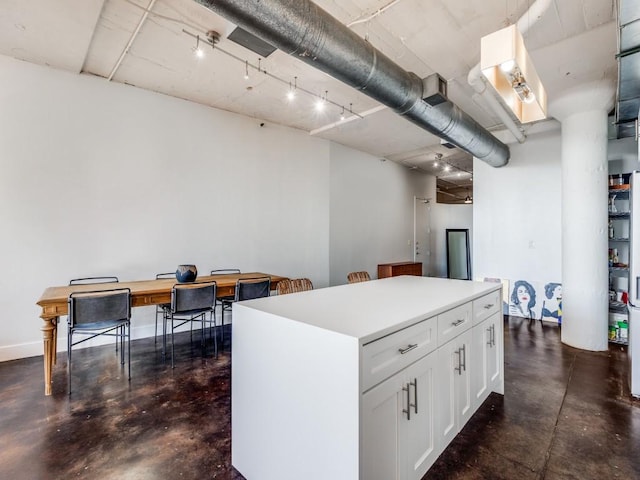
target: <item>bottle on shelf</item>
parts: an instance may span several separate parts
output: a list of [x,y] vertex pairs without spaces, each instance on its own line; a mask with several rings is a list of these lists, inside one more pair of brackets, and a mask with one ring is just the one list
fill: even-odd
[[624,183],[623,177],[621,173],[618,176],[618,185],[623,185]]
[[610,239],[612,239],[614,238],[614,234],[613,221],[610,219],[609,218],[608,225],[608,235]]

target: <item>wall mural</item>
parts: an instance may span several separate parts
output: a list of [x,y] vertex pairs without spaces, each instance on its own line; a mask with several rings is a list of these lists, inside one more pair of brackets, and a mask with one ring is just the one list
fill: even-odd
[[536,282],[519,279],[515,281],[497,278],[484,277],[483,281],[488,282],[503,283],[503,314],[530,319],[547,321],[561,324],[562,318],[562,284],[555,282]]

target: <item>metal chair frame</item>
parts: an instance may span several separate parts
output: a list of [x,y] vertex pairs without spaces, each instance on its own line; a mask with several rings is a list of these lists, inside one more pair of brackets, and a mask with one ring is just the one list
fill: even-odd
[[[119,283],[118,277],[114,276],[98,276],[96,277],[87,277],[72,279],[69,282],[69,286],[76,285],[86,285],[106,283]],[[116,353],[118,350],[118,342],[116,338],[116,343],[115,347]]]
[[79,278],[73,279],[69,281],[69,286],[74,285],[88,284],[111,283],[119,283],[118,277],[114,276],[102,276],[98,277],[89,277]]
[[[156,313],[154,333],[154,344],[157,343],[157,338],[158,320],[160,316],[163,316],[166,308],[169,307],[169,304],[161,304],[156,306]],[[156,279],[165,279],[176,278],[176,272],[168,272],[156,274]]]
[[[221,303],[223,304],[223,313],[225,308],[225,303],[227,309],[231,309],[234,302],[258,298],[267,297],[270,295],[271,285],[271,277],[250,277],[237,280],[233,300],[221,299]],[[224,348],[224,314],[221,317],[221,333],[222,348]]]
[[[171,303],[169,308],[165,308],[163,327],[163,357],[166,350],[167,323],[171,321],[171,366],[175,369],[175,359],[174,337],[175,329],[189,322],[201,322],[201,346],[203,356],[205,349],[205,334],[206,324],[209,323],[209,327],[214,343],[215,358],[218,356],[215,313],[217,282],[205,282],[199,283],[195,282],[187,284],[177,284],[173,286],[171,294]],[[207,313],[211,315],[207,322]],[[178,325],[174,324],[174,320],[178,320]]]
[[[234,300],[234,296],[226,296],[218,299],[221,306],[221,311],[220,315],[221,323],[222,327],[224,327],[224,315],[225,311],[231,311],[232,304]],[[211,270],[210,275],[213,276],[217,275],[234,274],[240,274],[242,270],[235,268],[226,268],[222,269],[217,269]],[[221,340],[223,346],[224,344],[224,328],[222,328],[221,335]]]
[[[121,288],[106,290],[97,290],[85,292],[76,292],[69,295],[68,304],[68,332],[67,355],[68,391],[71,395],[71,377],[72,347],[101,335],[116,337],[116,345],[120,340],[121,348],[121,364],[124,365],[124,342],[126,337],[128,356],[128,379],[131,379],[130,343],[131,292],[129,288]],[[73,342],[73,334],[87,335],[87,338]]]

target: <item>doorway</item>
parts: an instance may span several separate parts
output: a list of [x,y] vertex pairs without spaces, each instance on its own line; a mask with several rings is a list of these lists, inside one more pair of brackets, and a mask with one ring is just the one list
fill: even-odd
[[430,224],[431,208],[430,204],[431,200],[426,198],[414,197],[414,228],[413,251],[413,262],[422,262],[422,276],[429,276],[431,272],[431,253],[432,249],[431,242],[431,228]]

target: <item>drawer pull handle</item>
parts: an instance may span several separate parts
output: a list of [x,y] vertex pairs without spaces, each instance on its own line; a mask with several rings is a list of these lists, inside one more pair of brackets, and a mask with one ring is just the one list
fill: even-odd
[[491,304],[487,304],[483,307],[488,310],[489,309],[493,308],[494,304],[492,302]]
[[405,348],[401,348],[397,350],[400,352],[400,354],[404,354],[416,348],[417,348],[418,344],[410,344]]
[[464,317],[463,319],[459,319],[456,321],[451,323],[452,326],[455,327],[465,322]]

